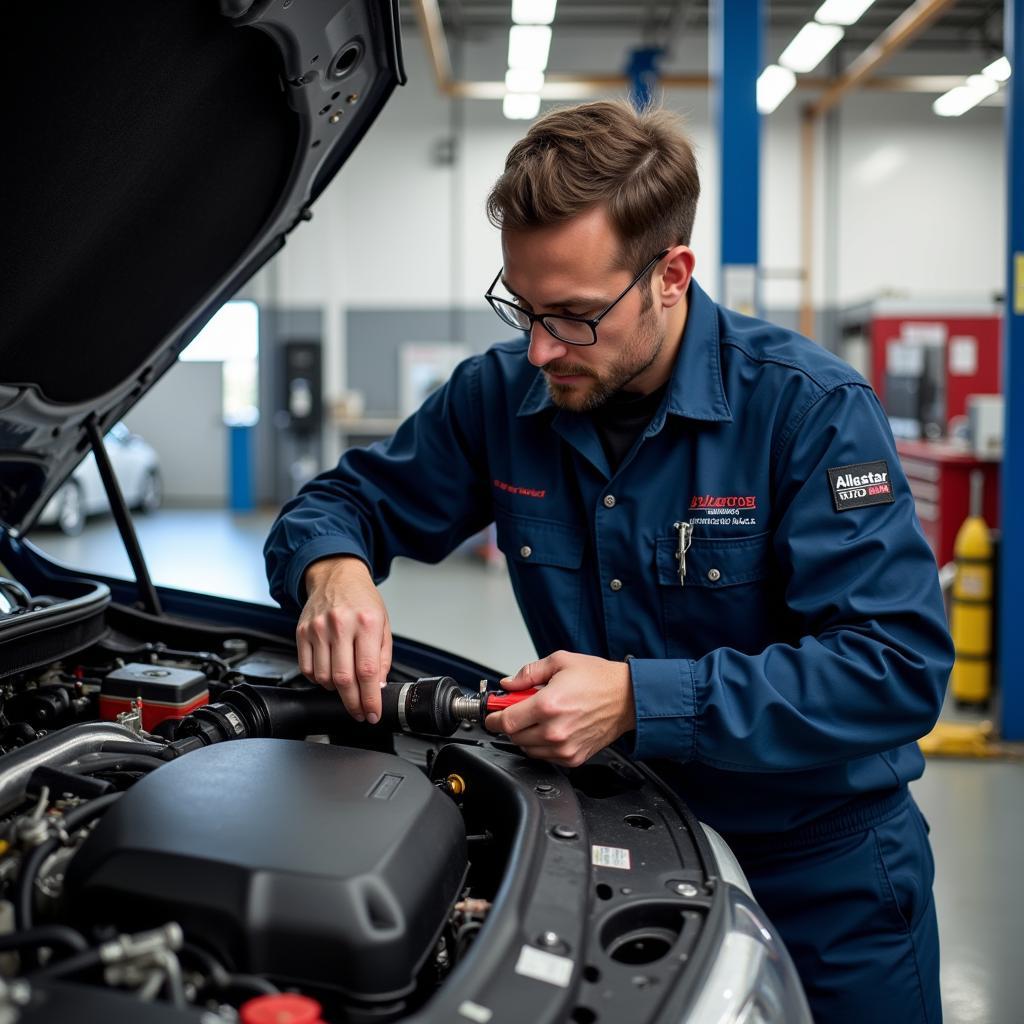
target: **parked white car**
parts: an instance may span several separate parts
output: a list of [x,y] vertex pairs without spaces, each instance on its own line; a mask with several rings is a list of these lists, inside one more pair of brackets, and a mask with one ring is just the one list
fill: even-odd
[[[148,514],[160,506],[162,499],[162,485],[158,454],[142,437],[131,433],[123,422],[119,422],[105,435],[104,442],[116,476],[128,506]],[[54,495],[46,506],[39,520],[40,525],[55,525],[64,533],[71,536],[80,535],[88,516],[108,512],[110,508],[93,452],[89,452],[73,473],[71,477]]]

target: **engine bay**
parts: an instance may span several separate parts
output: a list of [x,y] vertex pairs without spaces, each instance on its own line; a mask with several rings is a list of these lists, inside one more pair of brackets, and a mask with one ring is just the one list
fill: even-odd
[[[422,1001],[454,958],[456,927],[467,945],[467,905],[479,912],[488,901],[469,898],[466,830],[457,803],[419,767],[391,752],[340,745],[321,734],[314,743],[266,737],[181,751],[171,741],[188,715],[241,684],[293,689],[298,698],[338,698],[307,687],[290,652],[236,636],[222,638],[214,649],[188,650],[159,641],[139,643],[112,629],[99,642],[68,658],[4,678],[0,744],[0,803],[7,812],[0,877],[6,899],[0,906],[20,937],[17,968],[41,981],[90,976],[55,939],[82,953],[89,937],[145,936],[143,957],[130,941],[119,957],[131,970],[104,969],[105,980],[154,985],[172,954],[179,962],[182,984],[162,989],[174,1004],[222,1008],[249,996],[299,987],[328,1006],[342,1002],[346,1020],[357,1017],[361,1008],[375,1019],[390,1019]],[[22,600],[27,613],[59,603]],[[390,736],[373,736],[369,745],[391,746]],[[41,963],[38,949],[51,951]]]
[[74,1003],[76,1020],[237,1020],[255,1000],[306,997],[320,1006],[324,1021],[448,1020],[466,1001],[448,978],[474,979],[489,1020],[558,1019],[590,1020],[587,999],[654,1009],[664,992],[658,988],[693,957],[715,900],[699,832],[637,768],[612,753],[570,773],[526,758],[473,721],[488,699],[473,692],[480,680],[424,677],[422,666],[396,664],[384,695],[385,723],[379,728],[349,719],[338,697],[306,682],[287,643],[267,634],[141,611],[97,596],[102,585],[79,581],[57,597],[39,599],[14,591],[0,618],[0,1003],[21,1020],[43,1024],[71,1019],[63,1008]]

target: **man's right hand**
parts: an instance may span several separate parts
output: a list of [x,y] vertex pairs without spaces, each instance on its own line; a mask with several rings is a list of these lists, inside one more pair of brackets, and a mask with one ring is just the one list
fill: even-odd
[[310,679],[327,689],[336,689],[349,713],[359,721],[378,722],[381,714],[380,687],[391,669],[392,639],[387,610],[365,564],[353,555],[318,560],[307,568],[304,579],[308,597],[297,626],[296,637],[300,670]]

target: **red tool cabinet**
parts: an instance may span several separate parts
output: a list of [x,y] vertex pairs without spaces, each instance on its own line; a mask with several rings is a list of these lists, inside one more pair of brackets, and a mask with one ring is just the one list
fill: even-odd
[[971,472],[975,469],[983,473],[983,515],[990,528],[999,526],[999,462],[980,459],[962,447],[942,442],[898,440],[896,445],[904,471],[908,477],[921,525],[940,567],[953,560],[953,548],[956,534],[969,512]]

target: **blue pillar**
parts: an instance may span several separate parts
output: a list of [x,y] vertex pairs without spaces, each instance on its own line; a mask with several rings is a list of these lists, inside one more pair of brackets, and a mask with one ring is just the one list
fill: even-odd
[[1006,127],[1006,168],[1008,220],[1007,243],[1008,254],[1006,304],[1003,334],[1003,362],[1005,405],[1005,442],[1001,484],[1001,520],[1002,535],[999,570],[1001,585],[999,678],[1002,691],[1002,735],[1006,740],[1024,741],[1024,631],[1021,627],[1024,610],[1024,524],[1015,516],[1024,501],[1024,0],[1005,0],[1005,51],[1013,71],[1007,86]]
[[229,456],[230,509],[234,512],[250,512],[254,510],[253,465],[252,449],[254,428],[247,425],[228,425],[230,443]]
[[720,210],[721,272],[719,298],[725,305],[751,315],[757,314],[760,306],[757,266],[759,259],[759,210],[760,120],[756,105],[756,81],[762,69],[762,42],[763,20],[762,0],[713,0],[711,14],[710,51],[712,119],[718,130],[720,158]]

